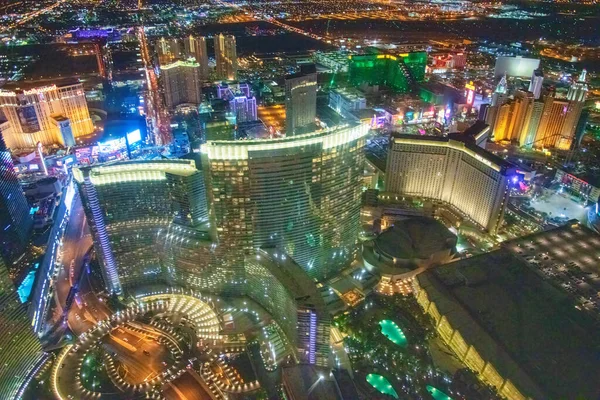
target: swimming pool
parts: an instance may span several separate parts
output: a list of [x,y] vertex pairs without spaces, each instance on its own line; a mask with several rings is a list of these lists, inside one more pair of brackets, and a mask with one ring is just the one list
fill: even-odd
[[435,400],[453,400],[452,398],[445,393],[434,387],[427,384],[426,388],[431,395]]
[[382,334],[395,344],[400,345],[398,346],[406,347],[408,343],[404,332],[400,329],[396,323],[390,320],[383,320],[379,322],[381,329]]
[[384,377],[380,375],[376,374],[368,374],[366,378],[367,382],[381,393],[384,394],[390,395],[396,399],[400,399],[397,393],[388,380]]

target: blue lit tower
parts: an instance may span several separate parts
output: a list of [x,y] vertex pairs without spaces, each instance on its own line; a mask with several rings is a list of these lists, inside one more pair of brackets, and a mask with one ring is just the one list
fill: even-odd
[[16,175],[10,154],[6,146],[0,129],[0,255],[9,263],[13,262],[24,250],[28,242],[33,222],[29,212],[30,208],[24,195],[20,184]]

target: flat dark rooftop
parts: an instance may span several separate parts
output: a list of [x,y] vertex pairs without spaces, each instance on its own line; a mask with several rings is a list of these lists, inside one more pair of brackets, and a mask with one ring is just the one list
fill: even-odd
[[419,281],[432,292],[436,294],[441,314],[446,315],[453,326],[458,326],[466,341],[476,347],[484,359],[491,361],[502,375],[512,380],[516,386],[537,399],[536,385],[542,392],[545,399],[600,399],[600,339],[597,334],[599,328],[580,311],[574,308],[572,301],[565,292],[557,289],[544,280],[508,249],[501,249],[490,253],[452,263],[423,274]]

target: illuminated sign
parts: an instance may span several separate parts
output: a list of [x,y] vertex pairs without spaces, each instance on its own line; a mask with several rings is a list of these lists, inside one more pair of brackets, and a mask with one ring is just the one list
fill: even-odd
[[466,93],[466,101],[467,105],[471,106],[473,104],[474,100],[475,87],[473,81],[471,81],[465,85]]
[[474,91],[470,90],[468,90],[467,93],[467,99],[466,101],[468,105],[472,105],[474,100]]
[[130,145],[138,142],[142,140],[141,135],[141,133],[139,129],[134,130],[134,131],[127,133],[127,140]]
[[50,86],[46,86],[29,90],[24,90],[23,93],[24,95],[39,94],[55,90],[57,89],[57,85],[48,85]]
[[116,138],[118,139],[114,139],[101,143],[100,142],[98,147],[99,147],[98,151],[101,153],[112,153],[126,147],[125,138]]

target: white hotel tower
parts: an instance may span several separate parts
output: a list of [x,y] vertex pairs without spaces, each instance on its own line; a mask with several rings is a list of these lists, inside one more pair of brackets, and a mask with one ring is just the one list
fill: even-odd
[[418,137],[411,135],[400,135],[391,139],[386,168],[386,192],[441,201],[455,207],[471,220],[490,232],[495,233],[501,225],[508,196],[509,180],[516,175],[516,170],[511,164],[473,144],[453,139],[432,136]]

